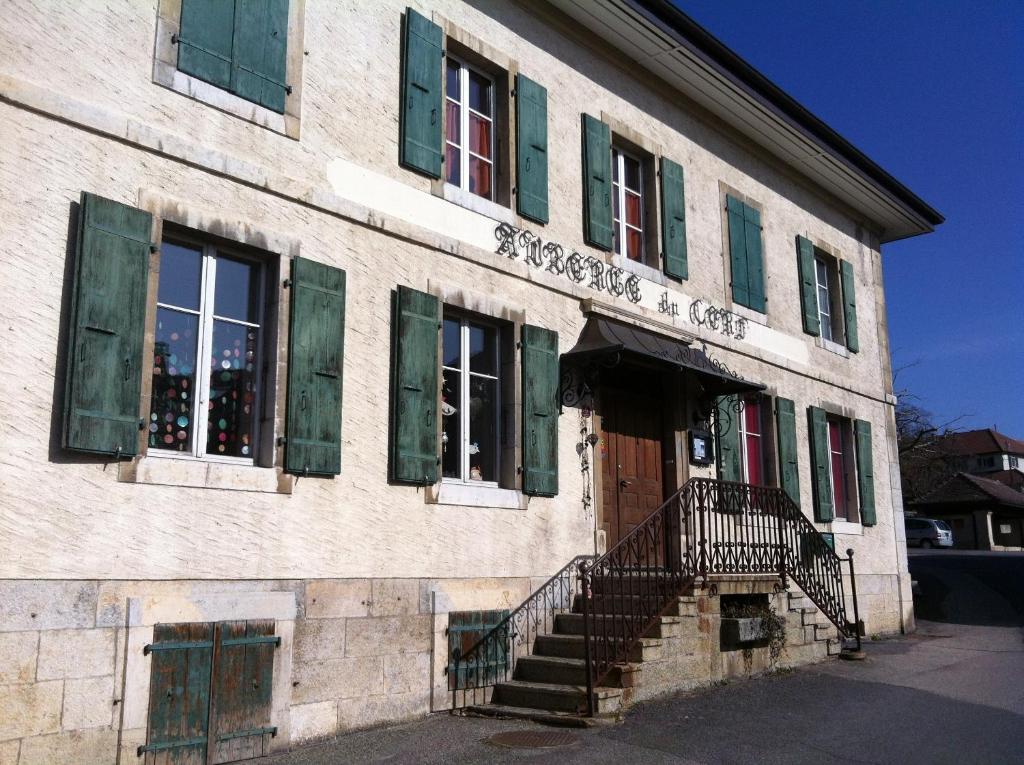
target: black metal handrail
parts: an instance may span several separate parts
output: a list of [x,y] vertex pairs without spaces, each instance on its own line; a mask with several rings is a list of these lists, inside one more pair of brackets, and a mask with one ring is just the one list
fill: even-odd
[[[588,711],[593,712],[593,691],[616,665],[626,661],[634,647],[690,581],[707,585],[710,577],[731,574],[777,574],[784,582],[789,575],[845,637],[860,637],[851,549],[848,559],[840,558],[784,490],[705,478],[693,478],[592,565],[581,564],[580,571],[587,677]],[[855,622],[848,621],[842,562],[849,562]]]
[[510,676],[519,657],[531,653],[536,636],[552,631],[556,614],[570,610],[579,591],[578,568],[583,561],[595,559],[595,555],[581,555],[574,558],[536,590],[523,602],[464,652],[454,651],[447,670],[453,710],[488,701],[487,690]]

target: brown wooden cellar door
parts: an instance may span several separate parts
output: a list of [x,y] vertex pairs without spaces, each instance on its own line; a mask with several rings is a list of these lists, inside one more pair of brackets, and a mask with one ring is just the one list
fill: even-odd
[[657,401],[644,396],[615,390],[605,390],[601,393],[602,439],[601,443],[602,503],[600,517],[601,525],[607,535],[607,550],[613,546],[664,502],[662,467],[662,435],[661,408]]

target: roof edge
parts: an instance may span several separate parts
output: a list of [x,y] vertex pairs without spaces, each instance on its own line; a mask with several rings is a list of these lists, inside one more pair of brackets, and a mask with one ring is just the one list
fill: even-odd
[[945,222],[945,217],[818,117],[775,84],[721,41],[668,0],[624,0],[651,21],[659,22],[664,31],[703,56],[710,63],[757,96],[781,116],[802,129],[838,159],[858,171],[890,194],[931,226],[937,226]]

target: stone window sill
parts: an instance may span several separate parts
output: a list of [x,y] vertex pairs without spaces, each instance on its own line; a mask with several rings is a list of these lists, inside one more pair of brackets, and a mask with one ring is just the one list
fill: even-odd
[[861,523],[834,519],[831,524],[831,532],[835,534],[854,535],[863,535],[863,527]]
[[734,302],[729,307],[730,311],[750,321],[768,327],[768,317],[766,313],[763,313]]
[[181,459],[162,456],[158,457],[143,457],[134,461],[119,463],[118,481],[144,484],[265,493],[292,494],[294,477],[283,473],[279,469],[190,459]]
[[819,336],[815,338],[816,346],[847,359],[849,356],[849,350],[844,346],[831,340],[827,340]]
[[445,182],[441,194],[442,198],[449,202],[500,222],[504,222],[514,226],[518,226],[518,219],[512,210],[502,205]]
[[444,481],[426,489],[426,503],[431,504],[502,509],[512,509],[523,510],[527,509],[529,498],[516,490],[492,486],[450,482]]
[[610,260],[611,265],[663,286],[668,286],[669,282],[668,278],[659,269],[612,252]]

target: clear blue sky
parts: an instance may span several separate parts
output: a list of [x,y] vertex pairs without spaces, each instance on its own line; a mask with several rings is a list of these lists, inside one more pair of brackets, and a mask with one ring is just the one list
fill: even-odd
[[934,233],[882,246],[894,367],[901,368],[896,387],[910,389],[940,422],[965,413],[962,429],[996,426],[1008,435],[1024,438],[1024,3],[989,0],[845,0],[673,0],[685,12],[944,215],[947,221]]

